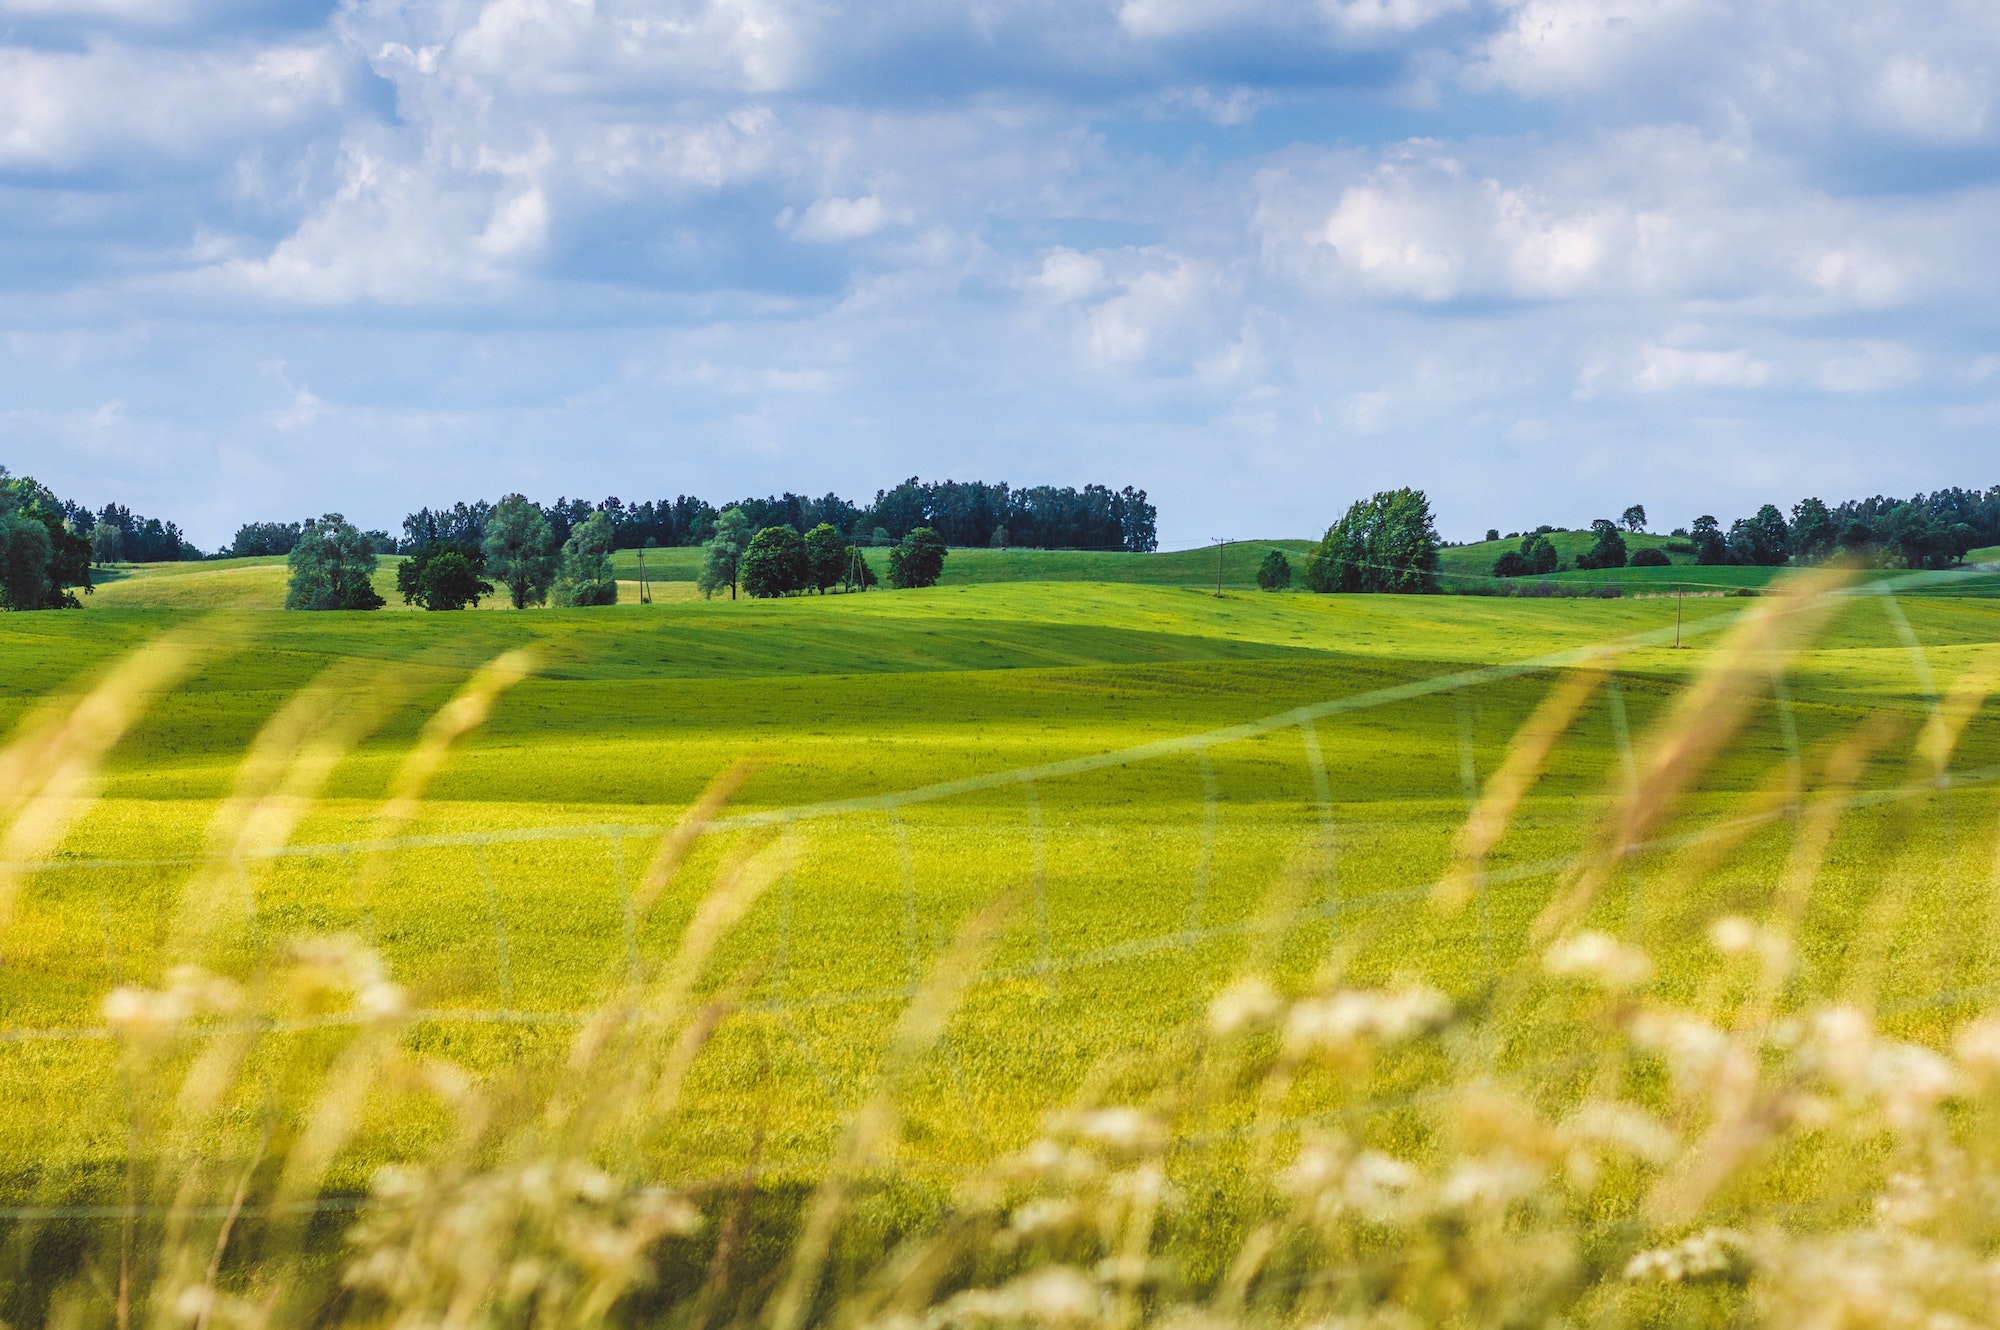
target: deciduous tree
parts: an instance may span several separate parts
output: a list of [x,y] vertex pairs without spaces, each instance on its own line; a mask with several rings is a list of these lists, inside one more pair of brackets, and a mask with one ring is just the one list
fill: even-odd
[[745,592],[755,598],[773,598],[804,590],[808,584],[809,564],[805,542],[798,532],[789,526],[775,525],[762,529],[752,538],[740,561],[740,581]]
[[1347,513],[1327,531],[1307,565],[1306,586],[1315,591],[1414,593],[1435,591],[1440,543],[1425,492],[1405,488],[1381,492],[1351,505]]
[[846,570],[848,543],[839,530],[830,523],[820,523],[805,534],[804,541],[808,573],[807,584],[822,593],[841,582]]
[[906,589],[934,586],[940,578],[947,551],[944,540],[933,530],[927,527],[917,527],[909,532],[890,552],[888,564],[888,581],[891,588]]
[[736,597],[740,561],[752,535],[747,517],[740,508],[731,507],[718,514],[714,520],[713,534],[703,543],[703,564],[697,579],[697,588],[705,598],[711,598],[727,586],[732,600]]
[[548,523],[538,507],[519,494],[509,494],[494,506],[484,525],[483,553],[486,571],[506,588],[515,609],[545,602],[554,576],[556,561],[553,538]]
[[615,604],[619,592],[609,556],[614,536],[612,518],[600,509],[576,525],[563,545],[552,590],[552,600],[558,607],[583,607]]
[[1257,586],[1266,591],[1279,591],[1288,587],[1292,579],[1292,570],[1289,560],[1283,551],[1274,548],[1267,551],[1260,562],[1256,574]]
[[301,538],[288,557],[289,577],[286,608],[297,610],[374,610],[386,603],[371,584],[378,558],[368,537],[336,512],[304,523]]

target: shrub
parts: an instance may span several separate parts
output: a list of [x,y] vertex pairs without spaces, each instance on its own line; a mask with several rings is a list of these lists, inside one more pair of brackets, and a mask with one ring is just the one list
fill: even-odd
[[1671,567],[1671,560],[1665,551],[1656,547],[1640,549],[1632,555],[1628,562],[1629,567]]
[[1292,579],[1291,564],[1282,550],[1271,549],[1266,552],[1257,569],[1256,578],[1258,586],[1264,591],[1278,591],[1288,587]]
[[1493,575],[1502,578],[1511,578],[1523,576],[1532,571],[1528,561],[1520,551],[1506,551],[1494,562]]

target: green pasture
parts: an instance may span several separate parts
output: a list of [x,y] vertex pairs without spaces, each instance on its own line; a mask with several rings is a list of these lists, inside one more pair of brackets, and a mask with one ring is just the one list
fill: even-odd
[[[775,836],[790,839],[791,866],[732,937],[705,983],[738,991],[670,1130],[631,1143],[633,1166],[697,1178],[734,1177],[755,1145],[772,1177],[810,1177],[870,1090],[891,1019],[967,917],[996,897],[1013,902],[996,957],[909,1100],[901,1166],[942,1181],[1029,1137],[1046,1112],[1137,1067],[1185,1058],[1188,1020],[1258,945],[1294,986],[1336,957],[1364,978],[1420,974],[1468,1001],[1520,954],[1525,927],[1628,777],[1628,760],[1758,599],[1693,599],[1680,606],[1686,646],[1673,650],[1674,601],[1209,594],[1190,555],[1187,585],[1001,576],[1036,564],[1032,552],[953,551],[946,584],[928,591],[469,615],[244,613],[248,586],[283,594],[281,561],[140,570],[104,583],[87,612],[0,618],[0,725],[9,726],[167,631],[192,631],[208,653],[109,756],[97,800],[23,889],[0,948],[0,1204],[100,1201],[119,1187],[127,1141],[116,1046],[90,1034],[109,988],[158,981],[188,918],[204,920],[206,964],[253,976],[297,936],[349,932],[373,945],[430,1016],[411,1030],[423,1048],[494,1076],[556,1066],[582,1014],[628,969],[667,954],[722,859]],[[1808,941],[1807,991],[1866,991],[1887,1018],[1918,1034],[1999,979],[1988,910],[2000,728],[1990,707],[1968,726],[1947,789],[1911,753],[1935,699],[2000,644],[2000,601],[1921,589],[1846,599],[1790,663],[1780,692],[1761,679],[1741,730],[1595,908],[1595,918],[1670,953],[1693,947],[1710,916],[1764,901],[1791,842],[1786,817],[1744,824],[1721,860],[1702,837],[1818,773],[1831,748],[1877,717],[1890,727],[1842,831]],[[195,871],[241,754],[290,695],[323,676],[374,720],[305,815],[287,855],[220,876]],[[1556,676],[1496,670],[1451,690],[1434,681],[1605,642],[1629,643],[1565,734],[1498,851],[1477,908],[1442,917],[1425,902],[1468,804]],[[486,659],[526,644],[540,665],[456,751],[398,846],[370,848],[371,818],[423,721]],[[661,831],[715,774],[740,761],[753,768],[730,813],[651,917],[630,920],[624,904]],[[382,1107],[334,1170],[335,1189],[360,1190],[377,1164],[434,1147],[439,1124],[399,1099]],[[1303,727],[1289,720],[1213,745],[1056,773],[1037,769],[1204,734],[1338,699],[1361,700]],[[970,788],[897,807],[824,808],[952,781]],[[1338,1109],[1341,1086],[1309,1082],[1283,1107],[1299,1115]],[[1227,551],[1240,574],[1262,547]]]

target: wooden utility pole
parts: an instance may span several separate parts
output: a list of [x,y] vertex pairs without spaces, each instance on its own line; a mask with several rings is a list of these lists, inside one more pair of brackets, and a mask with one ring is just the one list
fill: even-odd
[[1680,645],[1682,614],[1682,596],[1683,586],[1676,584],[1676,633],[1674,648],[1679,649]]
[[1215,594],[1217,598],[1222,598],[1223,566],[1223,555],[1227,542],[1226,538],[1213,538],[1217,545],[1218,557],[1216,590]]
[[639,583],[640,581],[639,595],[641,604],[651,604],[650,585],[644,559],[643,549],[638,554]]

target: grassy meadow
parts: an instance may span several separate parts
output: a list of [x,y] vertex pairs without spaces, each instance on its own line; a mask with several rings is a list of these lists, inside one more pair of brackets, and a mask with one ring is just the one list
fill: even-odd
[[[953,551],[942,586],[920,591],[707,603],[691,596],[694,551],[647,551],[655,603],[583,611],[270,614],[283,601],[282,559],[136,568],[104,580],[81,613],[0,618],[0,727],[22,736],[0,791],[0,1215],[11,1226],[6,1322],[122,1323],[143,1285],[152,1316],[429,1323],[411,1309],[485,1297],[457,1323],[897,1324],[1162,1318],[1177,1307],[1272,1322],[1373,1315],[1350,1324],[1732,1323],[1812,1288],[1797,1237],[1864,1227],[1902,1172],[1950,1174],[1970,1147],[1943,1126],[1914,1147],[1776,1015],[1832,1006],[1864,1013],[1879,1047],[1949,1053],[1960,1024],[1999,994],[2000,579],[1976,571],[1806,593],[1792,574],[1758,598],[1320,597],[1244,590],[1269,543],[1302,559],[1305,542],[1240,543],[1215,556]],[[596,1170],[562,1206],[587,1208],[610,1242],[652,1234],[623,1265],[541,1238],[490,1189],[547,1157]],[[1804,1072],[1760,1109],[1681,1084],[1721,1075],[1665,1012]],[[548,1243],[475,1277],[425,1244],[504,1212]],[[1748,1234],[1702,1279],[1619,1282],[1629,1259],[1711,1231]],[[1533,1185],[1466,1220],[1454,1168],[1534,1171]],[[1582,1106],[1619,1101],[1627,1138],[1668,1141],[1579,1160]],[[419,1297],[354,1255],[393,1248],[426,1271]],[[120,683],[120,661],[178,660],[170,679]],[[1739,1169],[1673,1208],[1718,1149]],[[125,721],[63,721],[90,687]],[[1456,1258],[1451,1233],[1486,1235],[1492,1271]],[[736,771],[725,801],[684,824],[712,780]],[[645,1208],[662,1185],[700,1225]]]

